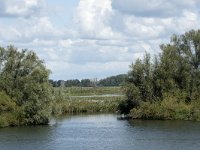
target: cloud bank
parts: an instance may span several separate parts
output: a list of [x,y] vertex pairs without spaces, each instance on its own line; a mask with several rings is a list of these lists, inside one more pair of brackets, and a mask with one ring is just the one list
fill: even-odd
[[159,53],[159,44],[167,42],[172,34],[180,34],[192,29],[198,29],[200,25],[200,17],[199,10],[200,2],[196,0],[182,0],[184,1],[172,0],[167,1],[161,0],[102,0],[98,1],[94,0],[67,0],[64,2],[61,0],[56,1],[50,0],[0,0],[0,45],[4,46],[12,44],[19,48],[26,48],[34,50],[38,54],[41,59],[45,60],[47,67],[52,70],[51,78],[55,79],[92,78],[100,78],[121,73],[126,73],[131,62],[142,57],[145,51],[154,55]]

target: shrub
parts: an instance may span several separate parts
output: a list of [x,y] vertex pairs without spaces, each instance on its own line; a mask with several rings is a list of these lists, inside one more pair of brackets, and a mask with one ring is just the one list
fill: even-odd
[[200,110],[198,106],[200,106],[199,102],[197,106],[197,102],[193,102],[189,104],[184,102],[184,101],[173,96],[167,95],[165,95],[165,97],[163,101],[156,101],[151,103],[149,102],[145,102],[141,103],[140,107],[136,108],[133,108],[130,112],[130,116],[135,119],[161,119],[170,120],[174,119],[179,120],[199,120],[200,118]]

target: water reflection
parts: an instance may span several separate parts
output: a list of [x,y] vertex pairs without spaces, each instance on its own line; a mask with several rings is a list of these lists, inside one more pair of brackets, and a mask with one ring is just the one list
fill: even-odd
[[89,150],[103,150],[107,149],[112,150],[132,150],[130,149],[139,150],[161,150],[159,149],[166,150],[172,149],[177,150],[195,150],[199,148],[200,144],[200,122],[180,121],[144,121],[140,120],[128,121],[124,120],[122,121],[117,119],[115,115],[105,114],[97,115],[84,115],[61,118],[54,123],[48,126],[26,127],[22,127],[6,128],[0,129],[0,149],[5,150],[13,150],[11,149],[20,150],[30,150],[34,149],[41,150],[55,150],[53,149],[61,150],[65,149],[82,150],[82,149]]
[[51,128],[48,126],[39,126],[35,127],[33,126],[31,127],[16,127],[0,129],[0,149],[4,150],[9,149],[35,149],[33,148],[37,149],[40,144],[40,149],[44,148],[45,149],[50,141],[52,140],[52,128]]
[[198,122],[184,121],[164,121],[146,120],[148,121],[140,120],[134,120],[129,122],[134,128],[136,133],[135,133],[137,141],[142,145],[148,145],[149,149],[160,149],[158,148],[165,149],[175,149],[173,150],[180,149],[186,150],[191,149],[198,149],[200,145],[199,146],[200,138],[200,123]]

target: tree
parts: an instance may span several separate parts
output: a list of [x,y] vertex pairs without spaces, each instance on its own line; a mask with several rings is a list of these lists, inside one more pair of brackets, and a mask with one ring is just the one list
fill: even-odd
[[91,87],[92,83],[91,83],[90,79],[82,79],[81,82],[81,86],[84,87]]
[[121,75],[111,76],[104,79],[102,79],[98,82],[98,86],[119,86],[123,85],[126,77],[126,74],[119,74]]
[[184,57],[188,62],[189,65],[191,65],[190,76],[190,90],[189,92],[191,97],[193,93],[194,94],[195,94],[197,98],[199,96],[200,82],[200,30],[194,31],[196,30],[192,30],[179,37],[179,38],[181,42],[180,43],[181,49]]
[[48,123],[51,111],[50,110],[51,92],[50,85],[48,79],[50,71],[45,67],[44,62],[40,60],[34,52],[26,50],[20,50],[22,51],[17,50],[14,46],[9,46],[6,48],[0,48],[0,90],[5,91],[7,95],[9,95],[22,110],[24,124],[33,124],[31,125],[40,124],[44,124]]

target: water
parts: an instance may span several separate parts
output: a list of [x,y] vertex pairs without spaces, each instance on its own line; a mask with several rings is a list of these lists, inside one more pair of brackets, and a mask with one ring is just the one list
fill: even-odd
[[87,98],[100,97],[122,97],[125,95],[121,94],[105,94],[101,95],[94,95],[80,96],[69,96],[72,98]]
[[162,150],[196,150],[200,148],[200,122],[178,121],[141,121],[137,120],[133,121],[127,121],[117,120],[115,115],[84,115],[82,116],[77,116],[64,118],[48,126],[27,127],[23,127],[5,128],[0,129],[0,150],[95,150]]

